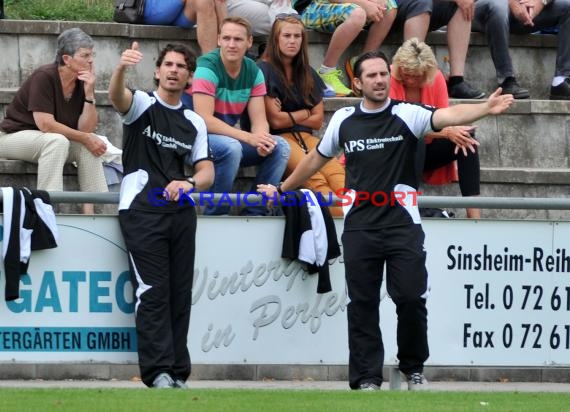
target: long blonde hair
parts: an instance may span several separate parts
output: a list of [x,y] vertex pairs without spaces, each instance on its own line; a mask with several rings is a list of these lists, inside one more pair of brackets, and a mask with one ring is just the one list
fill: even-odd
[[399,48],[393,58],[392,67],[392,75],[396,80],[401,81],[400,74],[400,69],[424,74],[425,84],[431,84],[435,78],[438,70],[438,64],[434,54],[430,46],[416,38],[412,38],[405,41]]

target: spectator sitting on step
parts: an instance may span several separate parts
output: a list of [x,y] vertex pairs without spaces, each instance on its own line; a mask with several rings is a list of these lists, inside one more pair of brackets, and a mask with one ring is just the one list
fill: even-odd
[[509,51],[509,34],[526,34],[553,27],[559,27],[558,41],[555,71],[550,90],[550,100],[570,100],[570,0],[510,0],[506,1],[486,0],[478,0],[476,4],[473,30],[485,33],[500,86],[505,94],[512,94],[517,99],[523,99],[531,97],[529,91],[518,84]]
[[150,25],[168,25],[177,26],[185,28],[193,28],[196,24],[196,34],[198,43],[202,53],[206,53],[216,48],[217,44],[216,42],[219,26],[224,18],[227,17],[226,0],[146,0],[144,12],[144,23]]
[[291,0],[227,0],[227,4],[228,16],[235,17],[242,17],[249,21],[252,26],[252,32],[253,36],[258,37],[262,36],[265,37],[269,34],[276,15],[280,13],[290,13],[295,12],[291,5]]
[[363,28],[368,27],[368,32],[363,50],[365,52],[378,49],[390,29],[395,18],[397,5],[395,0],[380,0],[376,1],[362,0],[345,1],[341,0],[313,0],[302,10],[298,8],[299,0],[293,4],[301,14],[303,22],[306,28],[325,33],[330,33],[331,37],[322,64],[318,70],[320,76],[333,96],[349,96],[352,92],[350,88],[343,84],[341,71],[338,67],[341,56],[359,35]]
[[[258,64],[264,74],[267,90],[265,98],[265,108],[271,133],[280,135],[286,139],[291,149],[291,153],[287,165],[285,176],[289,175],[306,155],[315,148],[320,140],[312,133],[321,128],[324,120],[323,94],[325,86],[318,74],[309,64],[307,34],[298,14],[277,15],[272,28],[264,54]],[[320,193],[328,200],[330,194],[344,188],[345,178],[344,169],[334,157],[316,173],[304,182],[303,186],[315,192]],[[338,206],[330,206],[332,216],[342,216],[342,208]]]
[[[219,48],[198,58],[192,84],[193,109],[205,120],[208,132],[208,138],[214,162],[215,178],[211,191],[215,193],[227,193],[231,192],[240,166],[250,166],[257,165],[258,169],[253,188],[254,192],[258,184],[268,181],[278,184],[283,176],[289,155],[289,145],[282,137],[270,135],[265,111],[264,98],[266,90],[263,74],[254,61],[245,56],[247,50],[252,46],[253,40],[251,26],[247,20],[239,17],[228,17],[223,21],[218,39]],[[229,213],[229,205],[206,206],[204,211],[205,215],[220,215]],[[251,121],[251,132],[234,127],[246,109]],[[267,206],[252,205],[242,211],[247,215],[263,215],[267,213]]]
[[[404,41],[414,37],[424,42],[429,31],[435,31],[447,25],[447,38],[450,62],[450,70],[448,82],[448,95],[453,98],[464,99],[478,99],[486,96],[483,92],[472,88],[464,79],[464,72],[470,37],[471,25],[474,13],[474,0],[397,0],[398,6],[396,19],[392,28],[393,32],[403,32]],[[347,66],[347,72],[351,73],[351,69]],[[380,42],[384,41],[383,37]]]
[[[419,142],[417,154],[418,170],[423,170],[423,180],[429,184],[445,184],[459,180],[460,189],[463,196],[478,196],[480,192],[480,167],[477,147],[479,143],[471,137],[474,130],[474,126],[448,126],[437,132],[433,132],[425,136],[424,140]],[[416,38],[412,38],[404,42],[393,57],[391,75],[390,98],[424,104],[440,108],[449,106],[445,80],[442,73],[438,68],[436,59],[430,47]],[[466,214],[468,218],[480,218],[480,208],[467,208]],[[458,150],[457,142],[462,141],[469,137],[471,144],[469,149]],[[457,170],[459,175],[457,180]]]
[[[64,31],[58,36],[55,62],[36,69],[22,85],[7,108],[5,118],[0,124],[0,153],[7,159],[22,160],[38,164],[37,188],[48,191],[63,191],[63,169],[65,164],[73,162],[77,164],[79,187],[81,191],[92,192],[108,192],[101,156],[106,152],[107,146],[94,132],[97,126],[98,120],[95,102],[94,40],[79,28],[73,28]],[[83,213],[94,214],[93,204],[83,204]]]

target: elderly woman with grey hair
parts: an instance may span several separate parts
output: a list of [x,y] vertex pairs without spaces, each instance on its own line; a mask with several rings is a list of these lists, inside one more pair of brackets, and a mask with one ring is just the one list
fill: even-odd
[[[35,70],[19,89],[6,111],[6,116],[0,124],[0,152],[3,158],[28,161],[38,164],[37,188],[49,191],[63,191],[63,168],[66,163],[73,162],[77,164],[80,191],[99,192],[106,192],[107,188],[101,158],[106,150],[106,144],[94,133],[98,120],[95,104],[95,94],[94,43],[91,37],[78,28],[73,28],[62,32],[58,38],[55,62],[42,66]],[[85,204],[82,211],[87,214],[95,213],[93,204]]]

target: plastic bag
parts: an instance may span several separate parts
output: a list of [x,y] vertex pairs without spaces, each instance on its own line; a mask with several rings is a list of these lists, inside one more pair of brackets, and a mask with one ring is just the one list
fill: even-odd
[[289,14],[293,13],[297,14],[296,10],[292,6],[290,0],[269,0],[269,11],[268,11],[270,19],[273,22],[278,14]]

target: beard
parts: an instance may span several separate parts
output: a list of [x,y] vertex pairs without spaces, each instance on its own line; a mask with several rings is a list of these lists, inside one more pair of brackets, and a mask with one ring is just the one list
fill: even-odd
[[363,92],[363,97],[372,102],[377,104],[381,104],[385,103],[388,97],[387,93],[380,96],[372,92],[366,93]]

